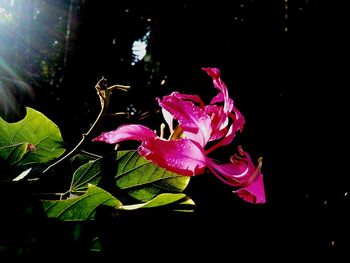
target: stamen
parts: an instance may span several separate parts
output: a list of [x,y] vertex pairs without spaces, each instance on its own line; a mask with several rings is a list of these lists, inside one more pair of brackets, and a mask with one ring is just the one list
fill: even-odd
[[264,158],[260,157],[258,159],[258,164],[256,169],[252,175],[250,177],[245,185],[246,186],[250,185],[256,178],[259,174],[261,170],[262,165],[262,161],[263,159]]
[[166,127],[164,123],[163,122],[160,126],[160,138],[164,138],[164,131],[165,127]]
[[169,140],[176,140],[180,138],[185,138],[185,134],[184,134],[183,130],[180,125],[177,125],[175,129],[172,132],[170,136]]
[[120,144],[117,143],[114,148],[115,151],[117,151],[120,145]]

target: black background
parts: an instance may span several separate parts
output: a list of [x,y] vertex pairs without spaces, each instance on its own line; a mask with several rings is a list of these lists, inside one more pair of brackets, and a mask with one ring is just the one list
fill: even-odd
[[[27,104],[40,110],[57,123],[68,146],[72,147],[93,121],[100,107],[93,87],[100,77],[105,76],[109,83],[131,85],[133,89],[127,94],[116,94],[111,109],[123,111],[132,104],[137,112],[152,111],[151,117],[143,120],[138,120],[138,115],[128,119],[105,119],[105,128],[113,128],[123,122],[137,122],[157,128],[161,120],[154,98],[176,91],[198,94],[207,101],[213,96],[210,79],[200,67],[218,67],[231,95],[246,119],[245,131],[235,139],[255,158],[263,156],[263,171],[268,202],[264,205],[251,205],[241,201],[209,174],[193,178],[187,191],[199,207],[194,215],[142,215],[121,221],[122,229],[113,220],[92,226],[100,230],[110,253],[117,251],[134,251],[126,244],[139,243],[140,254],[131,252],[128,256],[139,258],[157,255],[151,250],[157,247],[175,257],[185,251],[193,256],[212,255],[218,260],[239,256],[257,256],[280,259],[291,258],[348,257],[350,226],[347,211],[349,207],[349,176],[346,168],[347,156],[346,100],[348,52],[345,7],[335,1],[298,0],[294,1],[211,1],[207,3],[192,1],[89,1],[74,1],[66,65],[62,71],[63,81],[54,87],[32,83],[35,96]],[[132,43],[143,36],[149,27],[151,32],[148,44],[148,53],[153,59],[149,62],[141,61],[132,66]],[[49,240],[46,248],[54,254],[57,248],[70,250],[61,243],[67,242],[62,234],[56,233],[59,241],[42,234],[42,240]],[[237,149],[233,146],[224,148],[218,155],[226,158]],[[67,10],[68,2],[61,1]],[[159,85],[164,78],[166,85]]]

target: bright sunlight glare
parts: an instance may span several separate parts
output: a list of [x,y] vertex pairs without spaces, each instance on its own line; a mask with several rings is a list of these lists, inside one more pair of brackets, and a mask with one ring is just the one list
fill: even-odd
[[16,51],[19,47],[18,36],[21,32],[17,30],[18,21],[16,21],[17,14],[16,13],[17,6],[16,5],[15,0],[0,0],[0,111],[6,115],[11,112],[17,112],[18,108],[18,100],[26,96],[32,97],[33,93],[30,87],[23,79],[21,75],[17,72],[15,62],[16,64],[16,56],[21,55]]
[[[59,78],[58,74],[60,66],[63,60],[61,54],[64,54],[64,50],[67,30],[67,2],[55,2],[49,5],[46,0],[0,0],[0,112],[4,113],[17,111],[20,102],[25,97],[33,98],[33,92],[30,86],[39,79],[44,81],[49,85]],[[58,32],[54,25],[62,30],[62,32]]]

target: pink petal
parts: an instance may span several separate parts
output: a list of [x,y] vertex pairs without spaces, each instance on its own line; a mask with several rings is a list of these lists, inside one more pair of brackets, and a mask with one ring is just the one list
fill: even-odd
[[228,131],[228,130],[229,129],[225,128],[221,130],[219,130],[217,129],[212,132],[211,136],[209,141],[212,141],[220,139],[227,135]]
[[159,166],[168,170],[182,175],[191,176],[203,173],[206,166],[206,159],[205,154],[200,147],[190,140],[186,139],[181,139],[168,141],[161,139],[157,137],[150,140],[144,141],[138,149],[139,154],[143,156],[147,159],[155,163]]
[[213,98],[210,103],[210,105],[217,104],[215,103],[220,103],[224,102],[225,99],[223,94],[224,93],[220,92],[214,97]]
[[208,141],[210,137],[211,131],[211,119],[200,107],[196,106],[193,102],[189,101],[185,101],[176,97],[176,96],[171,95],[169,96],[164,96],[163,99],[158,99],[159,105],[171,114],[178,121],[186,135],[186,138],[193,140],[200,144],[203,148]]
[[235,155],[231,157],[231,163],[225,164],[216,164],[213,160],[207,159],[207,163],[208,167],[212,173],[224,183],[230,186],[237,187],[242,187],[234,192],[239,196],[239,197],[248,202],[255,203],[265,203],[265,194],[263,181],[263,177],[261,172],[262,160],[260,159],[257,167],[254,166],[248,153],[247,153],[239,146],[239,152],[241,156]]
[[197,95],[183,94],[184,93],[174,92],[170,95],[183,100],[189,100],[198,104],[200,108],[204,108],[205,105],[201,98]]
[[227,132],[227,128],[226,128],[229,122],[228,118],[227,117],[228,115],[223,112],[223,108],[222,106],[214,105],[208,105],[206,106],[205,107],[205,112],[211,117],[211,121],[212,135],[211,133],[210,141],[217,140],[225,136]]
[[135,140],[139,141],[152,139],[152,138],[156,137],[156,135],[153,131],[146,127],[142,125],[137,125],[131,124],[133,125],[123,125],[121,126],[115,130],[107,132],[104,132],[99,136],[93,139],[93,141],[98,141],[105,142],[110,144],[114,144],[127,140]]
[[228,185],[236,187],[241,187],[248,184],[249,180],[254,172],[255,168],[251,162],[249,163],[250,159],[240,157],[236,155],[231,158],[231,162],[224,164],[217,164],[214,160],[207,158],[207,165],[210,171],[216,176],[223,182]]
[[214,79],[218,79],[220,77],[220,73],[221,73],[219,69],[210,67],[206,68],[202,68],[202,70],[206,71],[208,75]]
[[246,187],[234,191],[237,195],[245,201],[250,203],[259,204],[266,203],[266,200],[264,187],[263,176],[259,170],[259,173],[255,179],[251,184]]
[[243,116],[234,106],[235,115],[231,114],[229,114],[229,115],[233,121],[233,124],[231,125],[230,126],[227,133],[223,139],[208,149],[206,152],[208,154],[214,150],[222,146],[230,144],[233,140],[235,136],[238,131],[242,131],[243,127],[245,123],[245,120]]
[[213,81],[214,87],[220,91],[220,93],[213,98],[210,104],[218,103],[220,102],[224,102],[224,111],[226,114],[232,111],[233,105],[233,100],[229,97],[228,92],[228,90],[226,84],[221,80],[220,75],[220,70],[216,68],[202,68],[202,70],[206,71],[209,76],[213,78]]
[[[206,106],[206,113],[211,112],[214,116],[212,124],[213,134],[211,140],[219,139],[218,135],[223,133],[217,133],[217,131],[220,131],[228,126],[228,117],[231,112],[234,108],[233,100],[229,96],[227,87],[220,77],[220,70],[213,68],[201,68],[208,73],[207,74],[213,78],[213,83],[215,88],[219,90],[219,92],[211,101],[210,105]],[[216,108],[210,107],[211,106],[217,106],[216,103],[222,103],[223,101],[224,105],[219,107],[222,109],[216,111],[216,112],[212,110]],[[232,131],[233,133],[230,138],[224,141],[221,145],[225,145],[229,140],[229,144],[230,143],[229,139],[234,137],[235,131]]]

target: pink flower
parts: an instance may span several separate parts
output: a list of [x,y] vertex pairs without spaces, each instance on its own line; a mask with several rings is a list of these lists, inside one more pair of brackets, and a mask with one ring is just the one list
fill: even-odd
[[[265,203],[265,196],[263,178],[261,171],[262,162],[260,159],[256,168],[248,154],[239,146],[239,155],[231,156],[231,162],[226,164],[219,164],[208,156],[210,152],[222,146],[230,144],[238,131],[242,131],[245,122],[243,116],[234,105],[233,100],[229,97],[227,87],[220,77],[220,71],[215,68],[202,68],[213,80],[214,87],[218,90],[218,94],[212,99],[209,105],[205,105],[201,98],[196,95],[183,94],[176,92],[157,100],[162,109],[164,118],[168,125],[171,133],[169,141],[159,136],[150,129],[141,125],[124,125],[112,131],[104,133],[92,140],[115,144],[127,140],[137,140],[142,142],[137,151],[147,159],[168,170],[187,176],[202,174],[207,168],[224,183],[239,190],[233,191],[245,201],[253,203]],[[178,126],[173,130],[174,119],[178,122]],[[211,146],[206,150],[207,142],[212,142]]]
[[214,175],[215,175],[223,182],[228,185],[235,187],[240,187],[238,190],[234,191],[239,197],[248,202],[253,203],[266,203],[265,194],[263,180],[263,176],[261,172],[262,158],[259,158],[257,167],[255,167],[248,153],[244,151],[240,145],[238,149],[240,155],[234,154],[230,159],[231,163],[222,164],[218,164],[213,160],[208,158],[207,163],[208,167]]

